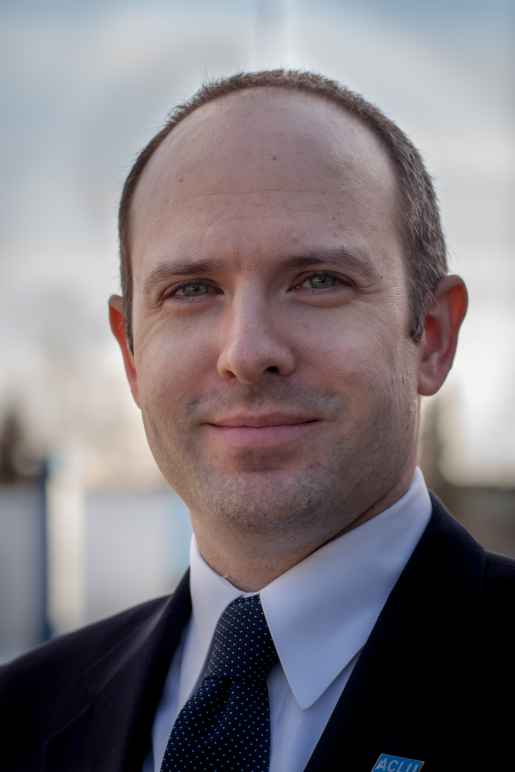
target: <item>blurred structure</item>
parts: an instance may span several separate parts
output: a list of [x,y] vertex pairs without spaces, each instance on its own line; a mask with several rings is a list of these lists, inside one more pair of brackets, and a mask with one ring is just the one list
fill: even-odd
[[432,398],[427,404],[424,417],[420,448],[420,465],[423,470],[428,486],[445,504],[451,512],[483,546],[491,551],[515,557],[515,482],[510,486],[459,484],[454,483],[445,475],[442,461],[445,457],[445,433],[443,429],[443,418],[442,399]]
[[46,490],[47,464],[31,455],[29,437],[15,402],[8,405],[0,422],[0,661],[31,647],[48,638],[50,633],[48,613]]
[[[55,635],[71,630],[152,597],[171,592],[187,566],[191,531],[184,503],[166,487],[150,490],[87,490],[84,486],[79,454],[55,457],[47,464],[41,464],[37,473],[23,479],[12,474],[11,460],[7,456],[14,450],[3,435],[1,468],[9,468],[9,480],[0,486],[0,526],[2,537],[0,544],[0,663]],[[7,424],[9,438],[21,438],[10,419]]]

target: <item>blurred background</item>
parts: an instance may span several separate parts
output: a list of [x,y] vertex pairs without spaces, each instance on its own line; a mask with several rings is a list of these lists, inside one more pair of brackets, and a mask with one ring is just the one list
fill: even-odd
[[317,70],[360,92],[398,122],[419,147],[434,178],[449,246],[451,269],[466,278],[471,302],[453,371],[441,393],[425,404],[420,461],[428,482],[483,545],[515,556],[515,219],[513,215],[515,179],[513,51],[515,4],[509,0],[383,1],[307,0],[87,0],[4,0],[0,5],[0,45],[4,58],[2,73],[2,194],[0,218],[0,662],[43,640],[173,588],[187,563],[190,529],[185,505],[163,482],[148,451],[140,420],[124,380],[121,359],[107,328],[107,296],[118,289],[116,210],[123,181],[139,149],[156,132],[173,106],[191,95],[203,80],[244,70],[283,66]]

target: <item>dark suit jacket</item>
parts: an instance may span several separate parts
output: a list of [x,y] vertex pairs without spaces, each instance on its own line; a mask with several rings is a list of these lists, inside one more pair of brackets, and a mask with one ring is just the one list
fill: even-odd
[[[436,770],[496,772],[515,768],[514,676],[515,638],[513,631],[515,588],[515,561],[486,553],[433,497],[433,512],[429,525],[388,600],[306,770],[321,771],[369,772],[381,752],[426,762],[423,772]],[[149,748],[152,723],[168,667],[191,608],[188,573],[172,596],[156,599],[39,647],[0,670],[0,771],[13,772],[141,772],[145,755]]]

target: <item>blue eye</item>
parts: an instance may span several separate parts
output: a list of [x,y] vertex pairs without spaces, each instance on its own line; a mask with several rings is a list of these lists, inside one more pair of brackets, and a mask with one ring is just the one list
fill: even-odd
[[205,289],[205,290],[212,289],[216,289],[210,284],[201,280],[194,280],[178,285],[171,290],[167,295],[168,298],[173,298],[177,297],[181,299],[194,299],[200,297],[204,297],[209,293],[200,291],[187,292],[188,288]]
[[347,285],[350,283],[343,279],[327,272],[317,272],[303,278],[296,286],[296,288],[300,287],[307,282],[312,282],[316,285],[309,288],[313,291],[319,290],[332,289],[341,285]]

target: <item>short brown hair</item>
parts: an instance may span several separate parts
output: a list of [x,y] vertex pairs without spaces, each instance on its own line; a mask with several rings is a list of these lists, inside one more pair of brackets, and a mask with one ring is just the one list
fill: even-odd
[[130,347],[133,348],[132,313],[132,276],[129,239],[130,208],[136,186],[149,159],[174,128],[196,109],[223,96],[250,88],[275,87],[317,95],[329,100],[355,116],[379,138],[393,162],[396,169],[402,202],[401,215],[409,288],[410,320],[410,335],[415,342],[419,341],[423,333],[425,312],[434,299],[434,291],[439,281],[447,272],[446,246],[441,224],[438,204],[431,178],[417,149],[400,128],[376,107],[361,96],[333,80],[319,74],[305,71],[276,69],[249,73],[240,73],[204,84],[190,99],[173,110],[162,129],[154,136],[138,155],[124,184],[119,209],[120,270],[126,332]]

